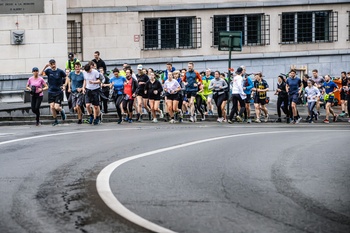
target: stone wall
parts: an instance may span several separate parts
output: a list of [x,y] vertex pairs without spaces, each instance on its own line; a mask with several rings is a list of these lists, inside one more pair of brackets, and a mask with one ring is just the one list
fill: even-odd
[[[44,5],[44,13],[16,14],[0,14],[0,50],[2,55],[0,58],[0,70],[1,74],[14,74],[31,72],[32,67],[37,66],[40,70],[51,58],[55,58],[59,66],[63,67],[67,57],[67,10],[66,1],[58,0],[45,0]],[[11,30],[25,30],[25,44],[21,45],[11,45]]]

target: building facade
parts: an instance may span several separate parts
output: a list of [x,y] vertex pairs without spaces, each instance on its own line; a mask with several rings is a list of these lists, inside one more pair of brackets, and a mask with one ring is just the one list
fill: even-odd
[[[228,67],[228,51],[218,51],[219,31],[242,31],[243,48],[242,52],[232,52],[232,68],[244,64],[249,72],[263,72],[270,83],[278,74],[287,72],[293,64],[310,74],[313,69],[318,69],[321,75],[329,74],[336,77],[343,70],[349,71],[350,51],[350,13],[350,2],[343,0],[310,0],[287,1],[255,0],[218,0],[214,2],[209,0],[194,0],[190,2],[183,0],[130,0],[126,2],[118,0],[95,1],[89,0],[42,0],[34,1],[24,0],[0,1],[0,8],[2,2],[43,3],[43,9],[33,13],[23,12],[4,12],[0,9],[0,48],[4,54],[0,58],[0,76],[24,74],[30,73],[32,66],[42,66],[51,58],[56,58],[59,67],[63,68],[69,52],[75,53],[77,58],[85,62],[91,60],[95,51],[100,51],[101,58],[105,60],[109,68],[120,65],[126,62],[135,67],[140,63],[156,69],[165,69],[165,62],[172,62],[176,68],[186,67],[189,60],[195,62],[195,68],[200,71],[206,68],[226,72]],[[11,34],[13,30],[25,31],[25,42],[20,45],[11,43]]]

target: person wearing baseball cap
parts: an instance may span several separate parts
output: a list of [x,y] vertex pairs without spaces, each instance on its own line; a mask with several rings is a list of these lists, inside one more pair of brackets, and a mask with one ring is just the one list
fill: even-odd
[[149,95],[145,94],[145,86],[147,82],[148,80],[149,82],[149,78],[143,71],[143,66],[140,64],[137,66],[138,74],[136,74],[138,85],[139,85],[137,95],[137,121],[141,122],[142,120],[142,104],[146,110],[147,110],[149,118],[150,121],[151,119],[151,110],[148,106],[148,96]]
[[33,76],[28,79],[26,87],[26,90],[30,91],[31,95],[31,108],[32,112],[36,115],[36,126],[40,126],[40,109],[41,103],[43,99],[43,91],[48,89],[48,87],[46,83],[43,78],[39,76],[39,70],[37,67],[33,67],[32,70]]
[[80,62],[76,57],[75,59],[74,53],[70,52],[68,55],[68,61],[67,59],[65,67],[67,70],[74,71],[75,69],[75,63]]
[[63,121],[64,120],[66,119],[66,115],[64,110],[61,106],[63,99],[63,87],[64,89],[63,83],[66,77],[66,72],[61,69],[57,68],[55,59],[51,59],[48,64],[46,64],[41,73],[43,75],[44,73],[47,77],[49,89],[48,87],[48,103],[49,101],[51,111],[54,121],[52,125],[54,126],[58,125],[57,114],[57,112],[60,112]]

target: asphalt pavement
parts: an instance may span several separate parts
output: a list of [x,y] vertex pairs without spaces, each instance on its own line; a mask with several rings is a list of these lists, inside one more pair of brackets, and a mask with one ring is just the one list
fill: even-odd
[[[140,217],[171,231],[180,232],[350,232],[350,180],[349,125],[345,123],[333,124],[307,124],[293,125],[268,123],[247,125],[239,124],[220,124],[212,122],[191,123],[180,124],[159,123],[123,124],[107,123],[96,126],[68,124],[63,124],[56,127],[45,125],[39,127],[31,126],[2,126],[0,133],[0,232],[148,232],[143,227],[133,223],[111,210],[105,202],[96,188],[96,177],[105,167],[116,161],[149,152],[146,156],[135,158],[115,169],[107,181],[111,188],[111,194],[128,210]],[[158,154],[157,149],[166,149]]]

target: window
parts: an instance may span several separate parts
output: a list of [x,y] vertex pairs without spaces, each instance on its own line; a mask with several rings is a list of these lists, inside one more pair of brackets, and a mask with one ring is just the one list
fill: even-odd
[[71,52],[75,54],[77,53],[81,53],[82,51],[82,27],[80,22],[72,21],[68,21],[67,24],[67,30],[68,48],[68,52]]
[[350,41],[350,11],[346,12],[349,14],[348,19],[348,26],[347,24],[348,30],[348,40],[346,41]]
[[251,15],[218,15],[213,17],[213,45],[216,46],[218,45],[219,37],[219,33],[222,31],[241,31],[242,35],[243,45],[247,46],[258,45],[268,45],[270,42],[270,19],[269,15],[257,14],[253,14]]
[[338,17],[337,12],[325,11],[319,11],[317,12],[304,12],[286,13],[282,13],[281,20],[281,41],[283,44],[306,43],[326,42],[330,42],[337,41],[338,35]]
[[143,24],[144,50],[167,49],[192,49],[201,47],[201,19],[193,17],[174,17],[170,18],[148,18],[144,19]]

